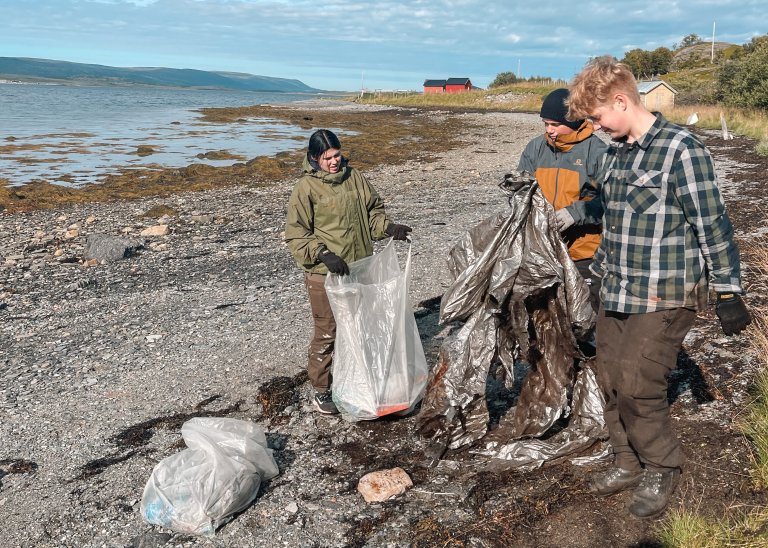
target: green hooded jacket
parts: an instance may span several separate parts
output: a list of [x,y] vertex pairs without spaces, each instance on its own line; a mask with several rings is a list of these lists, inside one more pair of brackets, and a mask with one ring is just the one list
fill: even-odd
[[310,273],[328,274],[327,268],[318,258],[321,251],[328,249],[348,263],[370,256],[373,252],[373,241],[386,237],[385,230],[391,221],[385,214],[383,202],[376,191],[359,171],[348,166],[345,158],[338,172],[334,174],[315,169],[305,156],[303,167],[304,174],[297,182],[289,199],[285,235],[285,241],[298,266]]

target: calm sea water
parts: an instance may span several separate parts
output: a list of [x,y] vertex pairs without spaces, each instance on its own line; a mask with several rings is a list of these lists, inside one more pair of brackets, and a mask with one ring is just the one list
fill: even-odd
[[[271,155],[281,151],[304,148],[310,132],[277,120],[252,119],[236,124],[204,123],[197,108],[276,104],[309,99],[312,95],[210,90],[162,89],[120,87],[85,87],[19,84],[0,84],[0,177],[14,186],[38,180],[73,186],[99,181],[105,174],[116,173],[119,167],[180,167],[196,162],[219,166],[230,165],[238,160],[211,160],[198,158],[198,154],[222,150],[250,159],[260,155]],[[136,154],[139,145],[149,145],[160,152],[142,157]]]

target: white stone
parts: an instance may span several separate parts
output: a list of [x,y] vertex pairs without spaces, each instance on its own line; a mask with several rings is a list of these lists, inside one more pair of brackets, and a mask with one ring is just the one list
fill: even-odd
[[361,478],[358,484],[358,490],[362,495],[366,502],[380,502],[388,500],[397,496],[403,493],[409,488],[414,485],[407,473],[401,467],[396,467],[391,469],[377,471],[367,474]]
[[141,231],[140,236],[165,236],[168,232],[168,225],[165,224],[155,225],[156,226],[149,227]]

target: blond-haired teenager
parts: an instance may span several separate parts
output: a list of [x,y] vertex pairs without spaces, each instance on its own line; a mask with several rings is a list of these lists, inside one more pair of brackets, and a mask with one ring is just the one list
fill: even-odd
[[602,280],[601,303],[597,326],[597,369],[606,400],[605,417],[614,454],[614,467],[591,478],[590,489],[603,496],[634,487],[629,511],[637,517],[653,517],[664,511],[677,482],[684,461],[680,443],[672,429],[667,398],[667,377],[676,364],[678,353],[698,311],[706,306],[709,288],[717,292],[717,312],[726,335],[737,334],[752,321],[741,296],[740,261],[731,226],[719,189],[712,159],[705,146],[690,132],[647,110],[641,102],[634,76],[626,66],[607,56],[591,60],[571,84],[568,119],[586,118],[613,138],[598,179],[604,212],[602,240],[591,269]]

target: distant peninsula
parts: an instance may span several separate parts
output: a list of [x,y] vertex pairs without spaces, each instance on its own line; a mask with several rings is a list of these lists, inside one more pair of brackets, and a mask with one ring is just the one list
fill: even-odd
[[317,93],[322,91],[311,87],[298,80],[255,75],[244,73],[156,67],[116,67],[36,58],[0,57],[0,81],[10,82],[105,86],[133,85],[206,89],[225,89],[251,91],[302,93]]

